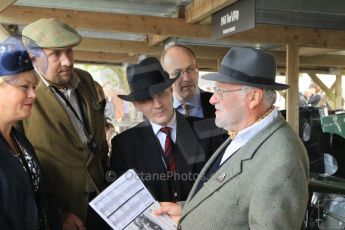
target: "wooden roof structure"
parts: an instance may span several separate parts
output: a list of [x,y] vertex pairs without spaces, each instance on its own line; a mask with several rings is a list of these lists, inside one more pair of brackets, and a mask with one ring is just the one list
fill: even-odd
[[[276,58],[279,70],[285,73],[287,77],[287,83],[291,85],[291,89],[287,91],[287,119],[297,132],[298,128],[298,77],[301,72],[309,73],[313,80],[319,84],[329,97],[334,100],[335,107],[340,107],[342,102],[340,85],[345,66],[345,0],[334,0],[330,2],[322,0],[256,0],[255,12],[256,24],[255,28],[219,39],[212,38],[211,31],[211,15],[220,10],[241,0],[93,0],[0,0],[0,39],[4,38],[13,33],[19,33],[25,25],[42,18],[57,18],[69,24],[80,32],[83,37],[82,41],[75,49],[75,58],[77,62],[120,64],[124,62],[137,62],[139,55],[159,56],[167,42],[172,41],[187,44],[195,51],[200,67],[205,70],[216,70],[221,60],[230,47],[237,45],[249,46],[263,49],[273,54]],[[329,89],[317,78],[316,73],[337,73],[337,79],[334,89]]]

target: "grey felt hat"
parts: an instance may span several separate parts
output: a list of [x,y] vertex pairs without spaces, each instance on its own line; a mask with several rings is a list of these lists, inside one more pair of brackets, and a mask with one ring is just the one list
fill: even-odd
[[233,47],[224,57],[221,63],[220,69],[217,73],[212,73],[202,76],[203,79],[229,83],[246,85],[259,88],[273,90],[284,90],[289,88],[289,85],[277,83],[275,82],[276,72],[276,63],[274,57],[271,55],[262,51],[256,49],[244,47]]

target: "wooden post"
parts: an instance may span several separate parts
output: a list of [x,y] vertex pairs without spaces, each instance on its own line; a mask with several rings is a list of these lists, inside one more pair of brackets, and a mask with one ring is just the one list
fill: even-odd
[[9,31],[2,25],[0,23],[0,43],[4,42],[10,35]]
[[335,90],[335,96],[336,94],[335,101],[335,109],[342,109],[342,99],[343,101],[342,96],[342,74],[340,73],[336,75]]
[[287,83],[291,87],[287,90],[286,105],[286,119],[297,134],[299,134],[299,47],[295,45],[287,44],[286,49],[287,50],[286,55],[286,61],[287,59],[286,67],[286,71]]

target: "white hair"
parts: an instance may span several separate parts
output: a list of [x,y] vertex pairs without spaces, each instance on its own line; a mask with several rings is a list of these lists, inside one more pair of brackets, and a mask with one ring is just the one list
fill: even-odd
[[263,102],[266,107],[271,107],[275,103],[277,95],[276,96],[276,91],[274,90],[268,90],[266,89],[262,92],[264,92],[263,97]]
[[[263,89],[263,102],[266,108],[269,108],[275,103],[277,95],[276,94],[275,90],[273,90]],[[246,96],[250,90],[251,90],[256,87],[248,86],[243,86],[241,92],[242,96]]]

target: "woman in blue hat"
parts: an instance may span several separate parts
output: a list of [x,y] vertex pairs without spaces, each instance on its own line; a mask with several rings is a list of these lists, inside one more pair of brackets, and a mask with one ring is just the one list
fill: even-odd
[[30,114],[36,95],[35,91],[38,85],[39,80],[34,70],[30,57],[39,57],[38,48],[30,49],[26,46],[24,46],[23,37],[17,36],[8,38],[0,47],[0,228],[11,230],[60,229],[58,217],[53,220],[52,216],[59,217],[53,208],[48,208],[47,194],[43,193],[42,173],[33,148],[27,138],[12,126],[18,121],[27,118]]

